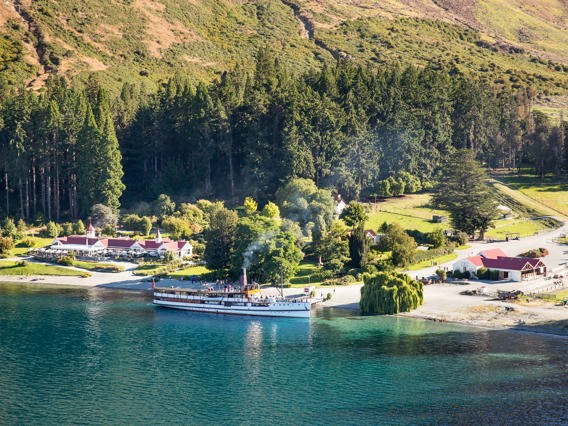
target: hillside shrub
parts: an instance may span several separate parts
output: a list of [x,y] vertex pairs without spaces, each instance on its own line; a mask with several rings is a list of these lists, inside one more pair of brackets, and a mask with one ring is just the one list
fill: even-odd
[[526,252],[520,254],[519,257],[538,258],[544,257],[548,255],[549,251],[545,248],[539,248],[535,249],[532,249]]
[[452,240],[456,242],[460,246],[462,246],[468,243],[469,242],[469,238],[468,234],[462,231],[458,231],[452,238]]
[[354,276],[350,275],[346,275],[344,276],[339,278],[335,278],[329,279],[323,282],[322,285],[325,286],[339,286],[352,284],[356,282],[356,278]]
[[423,251],[416,251],[414,258],[415,262],[418,263],[425,261],[431,260],[445,255],[453,253],[453,248],[449,247],[438,247],[440,248],[435,248]]
[[18,247],[31,248],[35,246],[36,242],[36,240],[35,239],[31,237],[27,237],[20,241],[17,245]]
[[10,237],[0,237],[0,255],[5,255],[9,253],[14,247],[14,243],[12,238]]

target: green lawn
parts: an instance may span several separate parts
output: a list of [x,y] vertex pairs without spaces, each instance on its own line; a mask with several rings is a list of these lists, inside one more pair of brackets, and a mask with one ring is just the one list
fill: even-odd
[[563,299],[568,299],[568,289],[564,290],[563,290],[555,294],[556,300],[561,301],[565,300]]
[[133,272],[134,275],[138,275],[147,276],[160,274],[165,272],[165,266],[164,264],[160,264],[156,263],[158,264],[143,264],[138,267]]
[[524,237],[533,235],[538,232],[543,230],[550,229],[546,220],[534,219],[535,220],[527,219],[506,219],[502,220],[495,221],[495,228],[491,228],[486,232],[486,239],[504,240],[508,234],[514,234],[518,233],[520,237]]
[[210,272],[211,272],[207,267],[200,265],[196,265],[198,266],[193,266],[176,271],[167,274],[170,276],[177,278],[187,278],[193,276],[199,277]]
[[391,198],[386,200],[371,204],[370,205],[371,210],[367,221],[365,225],[367,229],[377,230],[383,222],[400,224],[403,228],[409,230],[416,229],[422,232],[430,232],[438,228],[447,229],[451,227],[450,222],[438,223],[432,222],[432,215],[449,216],[448,212],[441,210],[434,209],[430,206],[431,194],[411,194],[398,198]]
[[551,177],[546,177],[542,180],[537,176],[524,174],[520,175],[501,175],[498,179],[506,184],[511,188],[515,189],[529,198],[537,205],[544,214],[553,215],[560,215],[568,216],[568,183],[559,181]]
[[124,269],[122,266],[110,263],[92,262],[87,261],[73,260],[73,266],[79,268],[99,272],[103,272],[116,273],[124,271]]
[[11,252],[13,256],[21,256],[26,254],[30,250],[34,248],[39,248],[44,247],[51,244],[54,240],[54,238],[48,237],[47,238],[41,237],[36,237],[26,236],[26,238],[33,239],[34,243],[33,247],[26,247],[22,246],[22,241],[18,241],[15,246]]
[[416,264],[414,264],[408,267],[407,270],[412,271],[418,270],[430,267],[434,265],[442,264],[453,260],[458,257],[456,253],[452,253],[445,255],[429,260],[424,261]]
[[91,275],[87,272],[79,271],[63,267],[29,262],[23,262],[23,265],[20,265],[20,262],[12,261],[0,261],[0,275],[18,275],[22,276],[39,275],[64,276],[74,276],[87,277]]

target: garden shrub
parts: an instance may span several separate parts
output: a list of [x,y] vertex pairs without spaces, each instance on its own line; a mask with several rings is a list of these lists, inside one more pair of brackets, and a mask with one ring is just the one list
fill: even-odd
[[65,266],[73,266],[73,260],[70,256],[66,256],[64,257],[63,257],[58,260],[57,261],[58,264]]

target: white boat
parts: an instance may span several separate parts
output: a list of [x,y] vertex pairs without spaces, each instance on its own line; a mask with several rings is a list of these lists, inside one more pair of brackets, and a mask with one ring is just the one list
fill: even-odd
[[259,289],[230,289],[218,291],[212,289],[204,290],[198,290],[174,288],[160,288],[156,287],[153,291],[153,303],[162,306],[172,308],[192,311],[225,314],[279,317],[293,317],[308,318],[311,314],[311,307],[318,299],[303,297],[299,298],[267,297],[261,297]]

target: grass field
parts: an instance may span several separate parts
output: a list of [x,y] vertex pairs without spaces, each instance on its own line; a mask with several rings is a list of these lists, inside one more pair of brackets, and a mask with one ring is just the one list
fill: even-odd
[[400,224],[403,228],[411,230],[416,229],[422,232],[430,232],[438,228],[446,229],[450,228],[449,222],[439,223],[432,222],[432,216],[436,215],[449,216],[446,211],[434,209],[429,205],[431,198],[431,194],[411,194],[403,197],[390,199],[369,205],[371,210],[369,213],[369,217],[365,225],[367,229],[377,230],[383,222]]
[[550,228],[546,220],[534,219],[535,220],[520,218],[522,219],[503,219],[495,222],[495,228],[490,228],[486,233],[486,239],[503,240],[509,235],[514,234],[518,234],[519,237],[524,237],[533,235],[539,232]]
[[122,266],[110,263],[92,262],[87,261],[73,260],[73,266],[75,267],[92,271],[101,272],[116,273],[124,271],[124,269]]
[[17,242],[16,245],[12,251],[12,256],[21,256],[26,254],[30,250],[34,248],[39,248],[44,247],[50,244],[54,241],[54,238],[48,237],[49,238],[40,237],[36,237],[26,236],[26,238],[32,239],[34,243],[33,247],[25,247],[21,245],[22,241]]
[[543,214],[568,216],[568,182],[562,182],[546,176],[542,181],[538,176],[528,175],[523,175],[504,175],[499,177],[500,180],[511,188],[516,190],[530,199],[539,206]]
[[198,277],[207,273],[211,272],[207,267],[200,265],[196,266],[193,266],[176,271],[167,274],[170,276],[176,278],[188,278],[193,276]]
[[558,301],[562,301],[566,299],[568,299],[568,289],[564,290],[563,290],[555,294],[556,300]]
[[0,261],[0,275],[16,275],[21,276],[40,275],[63,276],[72,276],[87,277],[91,275],[89,273],[66,268],[62,267],[28,262],[22,262],[24,263],[13,261]]
[[429,260],[427,260],[410,266],[405,270],[414,271],[419,270],[425,268],[435,265],[442,264],[453,260],[457,258],[457,253],[451,253],[446,255],[442,256]]
[[134,276],[135,275],[148,276],[160,274],[165,272],[165,265],[156,263],[157,264],[145,264],[141,265],[133,271]]

